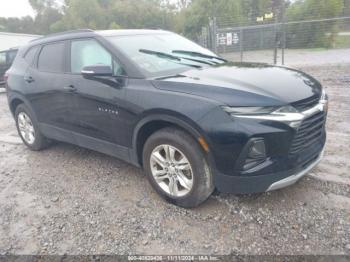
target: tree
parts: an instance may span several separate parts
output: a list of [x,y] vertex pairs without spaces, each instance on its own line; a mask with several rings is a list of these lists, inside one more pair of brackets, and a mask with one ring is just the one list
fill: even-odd
[[29,0],[29,2],[32,7],[37,14],[39,14],[45,11],[45,9],[50,8],[55,8],[57,7],[56,2],[55,0]]
[[[274,19],[267,20],[265,23],[281,21],[285,15],[288,20],[302,20],[332,17],[343,15],[350,15],[350,0],[239,0],[64,0],[63,8],[56,0],[29,0],[36,14],[35,18],[0,18],[0,29],[6,31],[42,34],[80,28],[102,29],[137,28],[158,28],[176,31],[196,40],[204,27],[208,26],[210,19],[215,18],[220,27],[232,27],[257,24],[257,18],[269,13],[274,12]],[[337,30],[337,23],[314,24],[288,26],[289,35],[294,37],[294,46],[313,45],[326,45],[331,37],[325,37],[326,33],[333,35]]]
[[[335,37],[337,30],[337,22],[332,21],[328,22],[302,23],[288,26],[288,35],[293,38],[289,40],[289,47],[297,48],[302,47],[330,47],[334,45]],[[290,6],[287,11],[287,17],[289,21],[297,21],[317,19],[330,18],[340,16],[344,9],[344,0],[299,0]]]
[[350,0],[344,0],[344,10],[343,15],[346,16],[350,16]]
[[101,5],[98,0],[66,0],[63,9],[63,17],[58,21],[51,26],[51,31],[60,31],[76,29],[83,28],[100,29],[105,28],[108,24],[105,17],[105,14]]
[[1,18],[0,16],[0,25],[1,31],[9,32],[22,33],[36,33],[33,31],[34,25],[34,21],[32,17],[28,16],[20,18]]

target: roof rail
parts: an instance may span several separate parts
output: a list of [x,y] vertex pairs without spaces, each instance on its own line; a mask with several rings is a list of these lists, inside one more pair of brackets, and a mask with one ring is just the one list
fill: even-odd
[[78,30],[73,30],[65,31],[57,33],[55,33],[44,36],[31,40],[30,42],[33,42],[47,38],[57,36],[68,34],[76,33],[93,32],[95,32],[91,29],[76,29]]

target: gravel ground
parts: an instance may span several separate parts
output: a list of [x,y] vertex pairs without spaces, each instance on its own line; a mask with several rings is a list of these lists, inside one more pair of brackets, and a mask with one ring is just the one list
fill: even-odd
[[[308,64],[314,66],[325,65],[350,64],[350,48],[346,49],[285,49],[285,64],[288,66],[295,66]],[[243,55],[243,61],[258,62],[273,63],[274,57],[274,49],[268,49],[270,50],[245,51]],[[224,53],[221,55],[229,60],[236,61],[240,61],[240,52],[235,52],[233,53]],[[279,64],[282,62],[282,54],[279,48],[277,60]]]
[[294,186],[278,191],[256,195],[238,196],[227,194],[212,196],[203,206],[190,210],[182,209],[166,203],[152,190],[141,170],[116,159],[71,145],[59,143],[42,152],[32,152],[20,143],[16,134],[13,121],[7,108],[6,94],[0,92],[0,254],[136,254],[332,254],[350,254],[350,148],[350,91],[349,66],[337,66],[309,67],[303,69],[320,79],[327,88],[331,99],[328,126],[329,137],[324,160],[307,176]]

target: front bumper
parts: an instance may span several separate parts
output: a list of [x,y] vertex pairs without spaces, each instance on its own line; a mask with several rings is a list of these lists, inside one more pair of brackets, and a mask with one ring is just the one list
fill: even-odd
[[214,177],[214,183],[218,191],[224,193],[244,194],[259,193],[280,189],[291,185],[295,183],[304,176],[320,162],[323,156],[323,151],[314,156],[308,161],[300,166],[287,171],[277,172],[272,173],[263,175],[253,176],[233,176],[216,173]]
[[295,174],[278,181],[272,184],[267,190],[267,191],[271,191],[276,190],[287,187],[294,184],[304,176],[316,166],[321,161],[323,157],[324,151],[322,151],[322,152],[315,161],[311,163],[303,170],[302,170]]
[[[203,125],[208,131],[210,138],[211,157],[209,158],[214,178],[214,184],[219,192],[242,194],[256,193],[270,191],[282,188],[295,183],[315,166],[320,162],[325,144],[326,140],[326,131],[325,127],[327,115],[327,100],[321,100],[317,105],[300,113],[302,121],[297,129],[293,128],[286,124],[279,121],[273,121],[257,118],[236,118],[232,121]],[[266,147],[266,160],[254,167],[245,169],[244,163],[246,162],[250,141],[257,138],[264,140]],[[209,124],[209,119],[220,119],[218,113],[212,112],[206,119]]]

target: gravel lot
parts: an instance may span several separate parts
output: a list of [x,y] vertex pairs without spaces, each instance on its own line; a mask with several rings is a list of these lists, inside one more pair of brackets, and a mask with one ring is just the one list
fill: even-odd
[[[350,64],[350,48],[346,49],[285,49],[285,63],[287,66],[291,66],[306,65],[304,64],[315,66],[323,65]],[[274,52],[273,48],[268,50],[245,51],[243,55],[243,61],[273,63],[274,57]],[[222,56],[229,60],[236,61],[240,61],[240,52],[235,52],[233,53],[223,53]],[[277,59],[278,63],[282,63],[282,54],[279,48]]]
[[350,102],[350,66],[337,66],[307,67],[303,69],[320,79],[327,88],[331,100],[328,127],[328,139],[324,161],[307,176],[294,186],[275,192],[245,196],[226,194],[211,197],[206,203],[198,208],[190,210],[182,209],[166,203],[152,190],[141,170],[116,159],[91,151],[66,144],[59,143],[42,152],[32,152],[19,142],[12,119],[7,107],[6,94],[0,92],[0,254],[155,254],[342,254],[350,254]]

